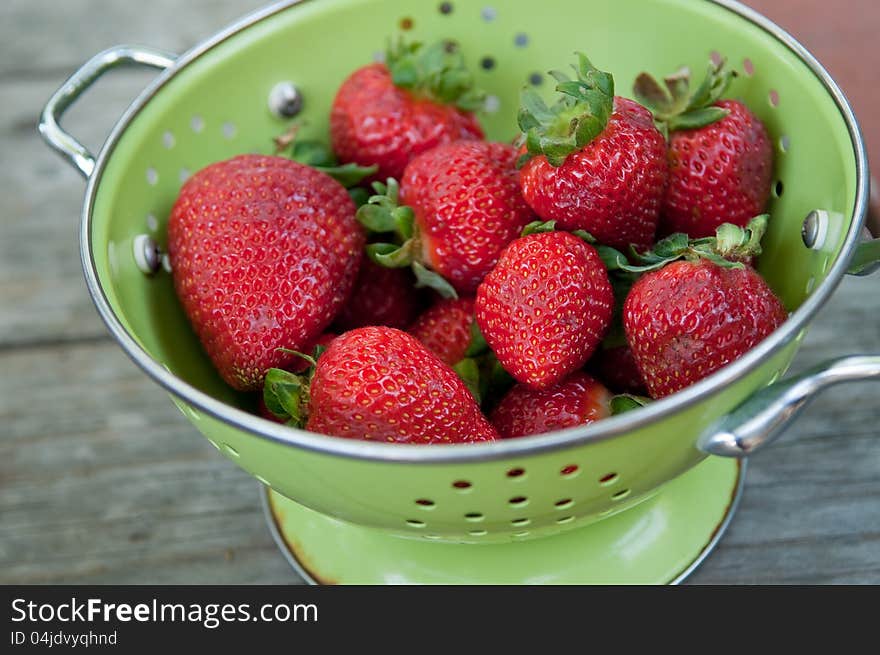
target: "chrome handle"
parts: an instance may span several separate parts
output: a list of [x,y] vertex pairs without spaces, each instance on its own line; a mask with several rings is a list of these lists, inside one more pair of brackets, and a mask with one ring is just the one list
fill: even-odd
[[68,108],[99,78],[107,71],[113,68],[126,65],[142,65],[164,70],[174,64],[177,55],[145,47],[120,45],[101,52],[94,56],[77,70],[51,97],[42,112],[38,128],[44,140],[55,150],[74,165],[87,180],[95,168],[95,157],[86,147],[60,126],[60,120]]
[[703,451],[710,454],[729,457],[744,457],[771,443],[820,391],[830,386],[844,382],[880,378],[880,355],[853,355],[830,361],[812,368],[801,374],[774,384],[759,391],[704,432],[696,445]]

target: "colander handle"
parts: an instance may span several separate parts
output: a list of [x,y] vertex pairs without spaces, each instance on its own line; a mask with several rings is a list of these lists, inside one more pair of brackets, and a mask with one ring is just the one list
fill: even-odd
[[812,368],[801,374],[774,384],[756,393],[734,410],[710,427],[697,442],[698,447],[706,453],[728,457],[746,457],[772,442],[784,430],[821,390],[843,382],[873,379],[880,379],[880,355],[853,355],[830,361]]
[[45,141],[66,159],[88,180],[95,167],[95,157],[85,146],[60,126],[60,120],[68,108],[98,79],[107,71],[120,66],[133,65],[141,65],[163,70],[175,64],[176,55],[147,47],[126,45],[120,45],[106,50],[95,55],[83,65],[52,95],[42,112],[39,124],[39,131]]
[[871,178],[871,185],[870,200],[866,220],[863,241],[855,251],[851,261],[850,273],[859,276],[869,275],[880,269],[880,185],[875,178]]

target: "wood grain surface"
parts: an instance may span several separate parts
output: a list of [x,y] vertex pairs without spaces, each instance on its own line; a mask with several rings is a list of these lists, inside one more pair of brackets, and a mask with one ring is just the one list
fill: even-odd
[[[295,583],[299,581],[276,550],[262,519],[256,482],[215,451],[173,406],[166,394],[135,367],[109,337],[94,310],[82,280],[77,243],[77,226],[84,188],[83,180],[38,139],[34,125],[44,102],[74,68],[103,48],[122,42],[144,43],[180,53],[262,3],[256,0],[154,0],[148,4],[106,0],[6,0],[0,4],[0,254],[0,583]],[[692,583],[880,583],[880,407],[877,384],[859,384],[825,392],[781,440],[751,460],[742,505],[721,545],[690,579]],[[846,0],[830,6],[818,0],[753,0],[750,4],[773,18],[812,50],[840,83],[861,118],[872,159],[880,162],[880,75],[865,61],[880,30],[880,6],[872,0]],[[827,358],[853,352],[880,352],[878,276],[845,280],[813,326],[793,367],[797,371]],[[96,150],[114,121],[150,76],[129,72],[109,75],[70,113],[65,125]]]

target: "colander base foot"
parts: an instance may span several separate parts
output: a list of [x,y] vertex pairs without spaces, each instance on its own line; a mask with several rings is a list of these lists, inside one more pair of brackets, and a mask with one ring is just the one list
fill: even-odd
[[345,523],[306,508],[268,489],[262,491],[269,528],[288,562],[307,582],[333,584],[663,584],[680,582],[700,564],[717,544],[739,503],[746,462],[710,457],[692,470],[665,485],[658,494],[628,510],[598,522],[559,535],[511,543],[482,545],[443,543],[400,538],[380,531]]

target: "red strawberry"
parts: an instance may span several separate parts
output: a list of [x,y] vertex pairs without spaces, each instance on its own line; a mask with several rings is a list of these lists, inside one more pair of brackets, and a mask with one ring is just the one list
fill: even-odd
[[591,362],[590,369],[610,388],[619,393],[625,393],[641,395],[645,393],[646,387],[629,346],[625,345],[600,349]]
[[168,244],[176,292],[195,331],[223,379],[237,390],[259,389],[268,368],[289,366],[296,356],[277,350],[284,347],[299,351],[310,346],[333,319],[350,292],[356,276],[365,235],[354,218],[356,208],[345,189],[329,176],[285,158],[244,154],[206,167],[190,177],[183,187],[169,217]]
[[497,264],[478,289],[476,303],[476,320],[486,340],[501,364],[517,381],[536,389],[547,389],[584,365],[601,341],[611,321],[613,304],[613,293],[605,266],[594,248],[578,237],[566,232],[544,232],[525,236],[511,243],[502,254]]
[[[786,320],[787,313],[781,301],[753,268],[738,262],[727,262],[705,245],[692,245],[684,253],[686,260],[656,263],[661,268],[647,273],[634,284],[624,304],[623,319],[627,340],[652,398],[664,397],[695,383],[735,360],[760,342]],[[754,233],[728,224],[719,229],[719,245],[723,235],[739,231],[744,233],[741,243],[747,246],[756,244],[754,235],[764,229],[755,222],[749,224]]]
[[773,167],[773,149],[765,125],[742,103],[735,100],[719,100],[735,73],[722,71],[723,63],[711,64],[705,83],[692,94],[689,89],[689,71],[685,69],[668,78],[665,90],[647,74],[640,75],[635,86],[637,97],[653,109],[658,123],[670,136],[668,150],[670,177],[661,212],[661,233],[666,234],[681,232],[695,238],[711,236],[722,223],[744,226],[754,216],[763,212],[769,199]]
[[333,102],[330,118],[330,132],[333,149],[341,160],[367,166],[376,164],[380,168],[374,179],[400,178],[408,162],[417,155],[439,145],[462,139],[483,139],[483,131],[472,112],[482,106],[482,95],[472,90],[473,81],[457,51],[450,52],[450,44],[441,42],[429,47],[402,45],[387,54],[386,62],[368,65],[357,70],[342,83]]
[[365,257],[350,297],[337,317],[334,324],[341,333],[358,327],[383,325],[400,329],[406,328],[416,317],[421,306],[421,296],[409,271],[398,269],[390,269],[376,264]]
[[613,95],[613,77],[594,68],[585,56],[580,55],[577,81],[570,81],[555,72],[563,98],[552,108],[548,108],[534,90],[524,91],[519,123],[526,137],[521,174],[522,194],[537,215],[546,221],[555,220],[559,229],[587,231],[601,243],[626,250],[631,244],[644,250],[653,243],[668,173],[664,138],[653,124],[650,112],[635,102]]
[[503,248],[520,234],[532,217],[532,213],[520,194],[515,150],[511,145],[473,141],[461,141],[439,147],[417,156],[407,167],[399,187],[400,207],[393,181],[386,187],[374,185],[387,194],[371,197],[371,203],[360,208],[358,218],[367,228],[377,232],[396,231],[401,244],[373,244],[367,252],[381,264],[393,266],[412,265],[422,284],[432,286],[448,297],[458,294],[471,295],[496,262]]
[[441,299],[419,316],[407,331],[449,366],[453,366],[463,359],[472,341],[472,325],[474,321],[474,298],[461,298],[459,299]]
[[382,327],[364,327],[349,332],[335,339],[319,358],[307,390],[292,376],[283,371],[271,371],[266,383],[267,403],[271,406],[279,404],[293,416],[301,417],[307,412],[306,430],[334,436],[378,441],[421,444],[493,441],[498,434],[485,417],[471,394],[455,372],[413,337],[394,328]]
[[534,390],[522,385],[516,385],[502,399],[489,418],[503,439],[539,434],[574,426],[587,424],[609,417],[611,413],[610,405],[611,395],[603,385],[582,372],[575,372],[556,386],[543,390]]

